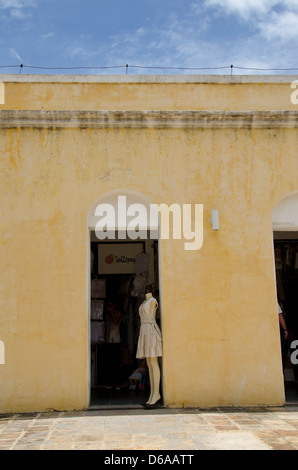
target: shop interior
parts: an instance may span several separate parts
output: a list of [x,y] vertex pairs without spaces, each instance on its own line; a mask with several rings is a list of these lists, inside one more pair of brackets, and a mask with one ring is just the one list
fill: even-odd
[[280,332],[282,353],[286,403],[298,403],[298,365],[294,364],[293,358],[297,360],[298,355],[293,353],[298,349],[293,347],[293,341],[298,340],[298,232],[274,232],[274,246],[276,277],[278,302],[282,310],[282,312],[288,332],[288,336],[286,339],[281,327],[281,334]]
[[[150,394],[150,388],[149,377],[146,360],[135,359],[140,326],[139,307],[145,298],[146,292],[151,292],[160,306],[159,297],[158,240],[116,240],[109,240],[99,241],[94,232],[91,232],[91,268],[90,325],[91,347],[90,355],[91,369],[91,394],[90,407],[101,407],[105,408],[114,407],[137,407],[146,402]],[[159,306],[156,312],[156,320],[161,329],[160,312]]]

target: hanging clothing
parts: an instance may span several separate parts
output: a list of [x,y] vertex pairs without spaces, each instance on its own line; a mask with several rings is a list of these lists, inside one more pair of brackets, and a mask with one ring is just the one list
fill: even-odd
[[146,253],[142,252],[140,253],[138,253],[135,258],[135,272],[137,275],[141,274],[145,276],[146,274],[147,276],[148,270],[149,257]]
[[133,297],[144,297],[145,295],[147,285],[148,281],[148,268],[149,256],[142,252],[137,254],[135,258],[136,260],[135,275],[132,283],[132,287],[130,295]]
[[103,320],[103,313],[104,301],[102,300],[92,300],[91,303],[91,319],[96,320]]
[[132,286],[132,289],[130,295],[133,297],[144,297],[146,291],[147,283],[147,276],[143,276],[142,274],[137,274],[139,275],[135,275]]
[[[156,310],[157,306],[157,302],[155,298],[151,297],[142,303],[139,309],[139,313],[141,321],[140,332],[138,343],[136,356],[137,358],[156,357],[162,357],[162,339],[161,332],[156,322],[155,317]],[[153,302],[156,302],[155,306],[153,306]]]
[[103,343],[105,340],[105,327],[104,322],[100,322],[94,321],[91,324],[91,342],[94,343]]
[[105,279],[92,279],[91,282],[91,297],[94,298],[105,298],[106,296],[106,284]]
[[115,324],[111,322],[110,325],[109,335],[108,339],[108,343],[119,343],[121,342],[120,329],[120,323],[116,324]]

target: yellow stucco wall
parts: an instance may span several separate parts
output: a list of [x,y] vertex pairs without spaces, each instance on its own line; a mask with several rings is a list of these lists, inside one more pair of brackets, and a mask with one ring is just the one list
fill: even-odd
[[[256,128],[166,128],[68,128],[60,127],[36,128],[27,124],[0,129],[1,201],[0,243],[1,277],[0,339],[5,345],[5,365],[0,365],[0,411],[32,411],[78,409],[88,407],[88,299],[87,266],[88,240],[87,217],[93,203],[106,192],[120,188],[131,189],[145,195],[154,203],[204,204],[204,244],[200,251],[184,251],[183,240],[161,240],[161,266],[162,322],[164,347],[163,368],[163,388],[165,404],[171,407],[283,404],[284,396],[280,352],[272,245],[272,210],[282,197],[298,188],[297,126]],[[233,84],[230,79],[197,80],[152,78],[146,81],[141,78],[91,80],[41,77],[2,77],[5,84],[5,104],[0,106],[0,122],[2,110],[151,110],[298,111],[290,100],[290,80],[250,80]],[[219,209],[221,230],[214,233],[209,220],[212,209]]]
[[37,76],[30,76],[27,80],[17,75],[1,78],[5,83],[6,109],[38,110],[42,109],[55,110],[99,110],[222,110],[275,110],[296,109],[296,105],[291,102],[291,95],[297,99],[297,85],[291,87],[291,83],[298,77],[276,77],[272,80],[266,81],[266,77],[250,77],[236,76],[232,77],[202,76],[160,76],[138,76],[134,77],[126,76],[93,77],[45,76],[42,80]]

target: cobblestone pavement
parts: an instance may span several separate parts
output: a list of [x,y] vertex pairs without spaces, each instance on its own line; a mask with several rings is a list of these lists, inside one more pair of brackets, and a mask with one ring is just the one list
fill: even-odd
[[194,409],[168,409],[162,408],[155,410],[133,409],[111,410],[90,410],[74,412],[58,412],[0,415],[0,450],[112,450],[215,450],[298,450],[298,406],[286,406],[278,408],[262,408],[246,409],[236,408],[206,410]]

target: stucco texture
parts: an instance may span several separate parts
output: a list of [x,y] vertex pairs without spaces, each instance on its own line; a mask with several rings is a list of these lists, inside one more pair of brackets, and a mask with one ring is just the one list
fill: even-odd
[[[297,128],[242,128],[240,124],[237,128],[81,128],[13,126],[0,129],[1,201],[0,245],[1,273],[0,339],[5,345],[5,365],[0,366],[0,411],[31,411],[79,409],[88,407],[88,214],[94,202],[108,191],[125,188],[144,194],[154,203],[204,204],[204,243],[199,251],[184,251],[184,240],[160,240],[160,274],[163,351],[162,381],[165,405],[170,407],[276,405],[283,404],[284,395],[281,363],[272,242],[272,210],[283,196],[298,189],[297,152],[298,145]],[[129,84],[41,83],[6,83],[6,104],[0,106],[0,110],[83,109],[124,110],[173,109],[248,110],[259,109],[292,110],[289,84],[237,84],[236,89],[227,84]],[[210,220],[212,209],[219,210],[220,231],[213,231]]]

